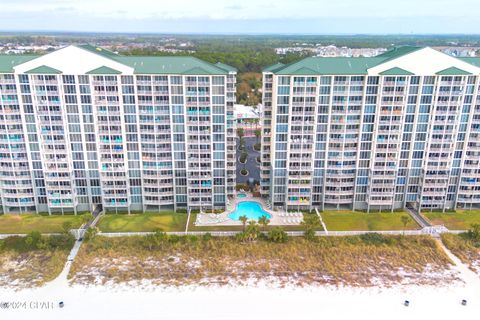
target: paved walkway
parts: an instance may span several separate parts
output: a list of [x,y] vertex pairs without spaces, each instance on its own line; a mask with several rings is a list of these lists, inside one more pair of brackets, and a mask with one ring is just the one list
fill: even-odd
[[411,208],[407,207],[405,207],[406,212],[410,214],[410,215],[422,228],[426,227],[430,227],[431,225],[424,217],[415,210]]
[[440,247],[454,264],[455,267],[460,274],[460,276],[465,283],[467,283],[472,287],[477,289],[473,290],[477,292],[480,287],[480,276],[475,273],[447,248],[440,239],[435,239]]
[[328,234],[328,230],[325,223],[324,222],[322,217],[320,213],[317,208],[315,208],[316,214],[319,216],[320,222],[321,223],[324,230],[326,234]]
[[69,255],[67,259],[69,261],[73,261],[76,256],[78,253],[82,243],[83,243],[83,240],[77,240],[71,250]]

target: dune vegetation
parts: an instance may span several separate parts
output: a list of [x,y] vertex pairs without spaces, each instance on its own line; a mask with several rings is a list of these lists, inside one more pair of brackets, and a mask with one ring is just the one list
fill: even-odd
[[259,281],[266,281],[274,285],[295,285],[299,286],[323,284],[361,286],[371,286],[381,284],[387,286],[403,283],[432,284],[436,285],[448,283],[456,278],[455,274],[450,270],[451,262],[432,238],[425,236],[386,236],[375,234],[347,237],[316,237],[310,240],[304,237],[288,238],[279,227],[265,235],[256,236],[247,232],[234,238],[213,238],[207,235],[200,237],[193,236],[179,237],[158,233],[144,237],[139,236],[111,238],[97,236],[84,244],[73,264],[69,277],[73,283],[88,284],[110,284],[147,282],[157,285],[169,286],[227,284],[248,284]]
[[444,233],[441,237],[444,245],[464,263],[469,266],[469,268],[478,274],[480,274],[480,226],[476,225],[477,232],[474,228],[468,232],[459,234]]
[[61,273],[74,242],[74,237],[68,234],[44,236],[37,232],[32,232],[28,236],[24,237],[15,236],[0,240],[0,286],[11,287],[17,289],[39,286],[54,279]]

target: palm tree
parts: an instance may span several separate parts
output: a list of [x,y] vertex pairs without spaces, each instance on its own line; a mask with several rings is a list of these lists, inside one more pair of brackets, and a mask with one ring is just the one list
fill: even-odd
[[81,218],[82,224],[85,224],[89,222],[93,217],[94,216],[90,213],[86,213],[82,215],[81,214]]
[[315,231],[321,224],[319,217],[315,214],[307,214],[309,215],[304,215],[303,220],[301,223],[304,229],[305,237],[310,240],[312,240],[315,236]]
[[238,135],[239,139],[242,139],[244,135],[244,129],[242,128],[237,128],[237,137]]
[[243,232],[245,232],[246,224],[248,220],[247,216],[243,215],[239,217],[239,219],[242,223],[243,227]]
[[257,140],[257,143],[261,142],[260,141],[261,133],[261,129],[255,129],[254,133]]
[[401,217],[401,221],[403,225],[404,229],[403,228],[403,232],[405,235],[405,230],[407,225],[410,221],[411,220],[408,216],[404,215],[402,216]]
[[267,217],[267,216],[264,215],[260,217],[258,221],[262,226],[263,227],[263,231],[267,230],[266,229],[266,227],[270,222],[270,221]]
[[256,221],[254,220],[250,220],[248,224],[247,231],[246,229],[247,239],[249,241],[253,241],[257,239],[259,232],[259,227]]

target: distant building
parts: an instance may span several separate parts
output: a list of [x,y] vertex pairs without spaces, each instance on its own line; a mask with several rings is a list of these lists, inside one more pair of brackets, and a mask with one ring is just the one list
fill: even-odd
[[274,207],[285,207],[297,209],[326,208],[365,210],[392,210],[409,206],[423,209],[480,208],[480,58],[455,58],[430,48],[400,47],[373,58],[325,58],[313,57],[288,65],[276,64],[263,71],[263,93],[261,193],[269,198]]
[[234,107],[234,111],[236,122],[236,128],[243,128],[246,137],[255,137],[255,130],[260,128],[260,115],[261,105],[256,107],[248,106],[237,104],[236,103]]

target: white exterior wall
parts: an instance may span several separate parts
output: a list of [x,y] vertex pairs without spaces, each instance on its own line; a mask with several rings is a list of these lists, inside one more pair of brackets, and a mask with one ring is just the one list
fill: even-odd
[[[287,178],[280,183],[275,178],[282,177],[273,171],[269,172],[269,179],[262,184],[263,194],[269,197],[275,206],[295,209],[328,208],[368,210],[394,210],[408,205],[420,207],[424,210],[480,206],[480,116],[479,77],[474,75],[442,76],[438,75],[422,76],[318,76],[302,75],[294,76],[265,73],[264,77],[272,75],[272,114],[263,119],[264,123],[271,121],[271,144],[264,144],[261,158],[268,159],[274,170],[282,160],[277,152],[281,142],[276,120],[288,115],[288,137],[286,161]],[[305,117],[306,107],[294,112],[294,97],[301,97],[305,101],[312,95],[299,93],[308,85],[294,85],[302,79],[315,82],[316,101],[315,106],[315,158],[301,169],[312,176],[311,184],[302,185],[304,193],[287,192],[293,188],[299,179],[288,166],[292,158],[303,155],[300,142],[289,139],[296,124],[291,121],[296,117]],[[289,93],[285,94],[287,114],[279,113],[281,103],[279,96],[280,78],[288,79]],[[320,88],[323,80],[330,78],[329,91],[322,96],[329,98],[327,109],[320,107]],[[308,123],[302,122],[302,137],[308,136]],[[369,106],[367,96],[374,97],[375,102]],[[285,190],[285,197],[280,196],[275,190]],[[357,104],[351,101],[351,97],[361,97]],[[319,119],[328,119],[325,127],[320,124]],[[368,94],[367,87],[376,90],[374,94]],[[291,201],[297,197],[303,197],[303,201]],[[262,172],[266,172],[269,166],[263,165]],[[270,92],[269,88],[264,88],[264,92]],[[377,81],[373,86],[369,81]]]
[[[97,205],[102,205],[105,210],[123,212],[187,208],[205,210],[226,208],[229,197],[235,196],[235,132],[233,110],[235,98],[235,73],[214,75],[134,75],[132,68],[76,47],[68,47],[15,67],[15,73],[0,74],[0,169],[1,175],[0,196],[3,212],[38,212],[61,213],[91,210]],[[63,74],[25,74],[25,72],[43,65],[60,70]],[[118,70],[121,74],[88,75],[86,72],[104,66]]]

